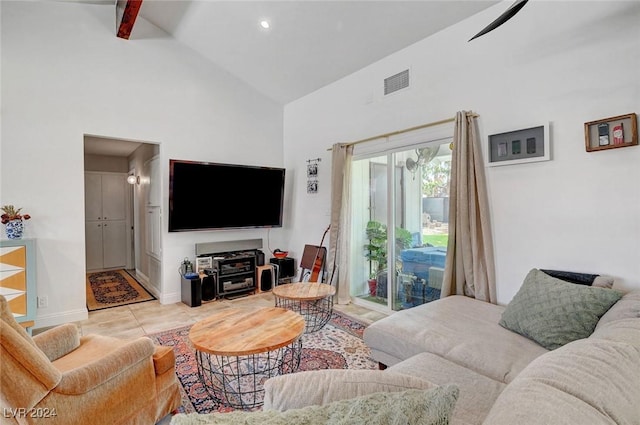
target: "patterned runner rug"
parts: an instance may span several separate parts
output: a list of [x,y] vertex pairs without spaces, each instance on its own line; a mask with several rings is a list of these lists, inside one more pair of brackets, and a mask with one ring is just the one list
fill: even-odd
[[87,273],[86,297],[88,310],[92,311],[130,304],[154,300],[155,298],[130,275],[125,269],[91,273]]
[[[325,369],[377,369],[377,363],[370,358],[370,349],[363,343],[362,334],[366,326],[344,315],[334,312],[331,319],[322,330],[302,336],[302,352],[300,364],[298,371]],[[223,405],[211,398],[199,380],[194,350],[188,336],[190,325],[149,335],[155,343],[173,347],[176,355],[176,372],[181,383],[182,405],[179,409],[179,413],[195,413],[227,412],[234,409]]]

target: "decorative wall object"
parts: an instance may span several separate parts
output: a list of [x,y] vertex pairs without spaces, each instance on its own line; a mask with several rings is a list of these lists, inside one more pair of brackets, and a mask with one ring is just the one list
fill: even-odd
[[321,160],[321,158],[317,158],[315,159],[311,159],[307,160],[307,193],[317,193],[318,187],[318,164]]
[[585,141],[586,151],[589,152],[638,145],[637,124],[637,117],[635,113],[623,115],[588,122],[584,124],[585,132]]
[[517,130],[490,135],[488,139],[487,161],[489,166],[497,166],[550,160],[550,150],[549,129],[549,125],[539,125]]

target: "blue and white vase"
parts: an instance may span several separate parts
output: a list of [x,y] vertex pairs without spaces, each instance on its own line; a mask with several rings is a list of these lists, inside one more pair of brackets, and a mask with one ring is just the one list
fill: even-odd
[[5,226],[6,234],[8,239],[21,239],[23,235],[24,229],[24,224],[22,219],[16,219],[8,222]]

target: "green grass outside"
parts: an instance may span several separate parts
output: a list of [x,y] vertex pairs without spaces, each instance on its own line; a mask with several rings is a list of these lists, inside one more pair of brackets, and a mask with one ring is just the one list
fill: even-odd
[[448,240],[448,235],[444,234],[439,234],[435,235],[423,235],[423,244],[430,244],[434,246],[445,247],[447,246]]

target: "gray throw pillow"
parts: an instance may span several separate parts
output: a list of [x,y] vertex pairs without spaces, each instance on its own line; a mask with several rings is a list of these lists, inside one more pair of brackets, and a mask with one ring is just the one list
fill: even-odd
[[622,293],[612,289],[572,284],[553,277],[537,269],[532,269],[526,277],[520,289],[505,309],[499,323],[503,327],[533,340],[547,349],[552,350],[575,340],[588,337],[592,333],[600,318],[622,297]]
[[459,393],[458,387],[451,385],[447,385],[426,390],[413,389],[399,392],[379,392],[350,399],[337,401],[321,406],[316,405],[280,412],[272,410],[251,412],[237,411],[226,413],[174,415],[170,425],[237,425],[284,425],[297,424],[320,425],[448,425]]

